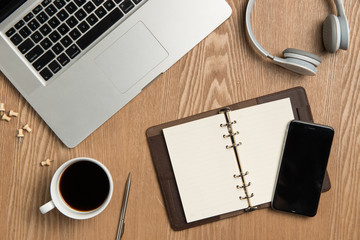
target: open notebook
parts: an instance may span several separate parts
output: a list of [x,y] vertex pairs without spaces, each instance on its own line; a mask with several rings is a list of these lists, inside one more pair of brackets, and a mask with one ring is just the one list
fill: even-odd
[[[205,112],[153,126],[147,129],[146,134],[149,147],[157,178],[162,195],[164,204],[170,224],[173,230],[182,230],[223,219],[250,212],[245,209],[240,209],[242,202],[247,200],[239,200],[238,210],[191,222],[187,222],[184,211],[182,200],[180,196],[179,189],[174,173],[174,169],[171,162],[167,145],[164,135],[164,129],[190,122],[196,122],[205,118],[220,115],[221,123],[225,123],[224,113],[218,114],[225,106],[224,107],[210,110]],[[241,137],[241,133],[238,129],[240,120],[233,117],[233,113],[240,109],[245,109],[250,107],[283,99],[290,98],[292,108],[292,112],[295,119],[307,122],[313,122],[311,109],[304,87],[297,87],[238,102],[225,107],[232,110],[228,113],[231,121],[237,120],[238,122],[232,125],[235,131],[239,131],[239,135],[236,136],[236,140],[242,142],[242,145],[237,148],[239,149],[247,144],[245,140]],[[331,188],[331,183],[327,172],[324,179],[322,191],[325,192]],[[254,193],[254,197],[250,198],[252,204],[259,191],[255,190],[255,182],[248,187],[249,194]],[[265,204],[256,205],[257,209],[265,209],[271,207],[271,198]],[[251,176],[255,176],[256,173],[252,170],[247,169],[243,166],[245,172],[249,170],[249,174],[244,178],[247,182]],[[265,118],[270,119],[276,114],[271,111]],[[188,142],[195,137],[194,134],[186,133],[190,135]],[[212,180],[213,177],[206,176],[201,179]],[[239,191],[237,196],[244,196],[244,192]],[[203,140],[203,145],[208,144],[209,139]],[[228,145],[229,137],[224,143]],[[221,132],[220,140],[222,138],[223,132]],[[240,185],[237,180],[235,185]],[[217,122],[215,129],[219,126]],[[222,147],[220,151],[225,151]],[[227,130],[225,127],[221,130]],[[200,178],[196,177],[197,181]]]
[[260,205],[271,201],[276,181],[276,177],[280,161],[282,147],[288,123],[294,118],[290,97],[279,100],[230,111],[226,110],[215,115],[162,129],[165,139],[187,223],[243,209],[248,210]]

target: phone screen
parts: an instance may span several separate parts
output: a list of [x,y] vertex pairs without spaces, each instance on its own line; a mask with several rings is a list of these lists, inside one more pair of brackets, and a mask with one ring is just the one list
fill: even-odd
[[315,216],[317,211],[323,182],[333,139],[334,131],[331,127],[294,120],[290,122],[283,150],[282,158],[272,204],[273,209],[295,213],[307,216]]

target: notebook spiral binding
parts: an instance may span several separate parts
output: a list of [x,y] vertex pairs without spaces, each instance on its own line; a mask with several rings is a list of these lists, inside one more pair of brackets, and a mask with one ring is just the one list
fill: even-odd
[[226,149],[233,149],[235,154],[236,159],[239,170],[239,174],[234,174],[233,177],[236,178],[240,178],[242,182],[242,185],[237,185],[236,188],[244,190],[245,196],[239,196],[240,201],[241,200],[246,200],[248,204],[248,207],[244,210],[247,211],[252,211],[257,209],[257,207],[252,206],[251,203],[250,198],[254,197],[254,193],[249,194],[248,187],[250,187],[251,183],[251,182],[246,183],[244,176],[248,175],[249,173],[248,171],[244,172],[241,166],[238,152],[237,147],[241,146],[243,142],[240,142],[236,143],[234,135],[235,136],[240,134],[237,130],[235,133],[232,126],[237,123],[235,120],[233,121],[230,120],[229,112],[232,110],[229,108],[225,108],[220,110],[220,113],[223,113],[225,117],[226,123],[222,124],[220,124],[220,127],[227,127],[228,134],[224,134],[222,138],[230,138],[231,142],[231,144],[230,145],[226,145]]
[[220,124],[220,127],[226,127],[224,126],[229,127],[232,125],[238,123],[235,121],[231,122],[229,122],[224,124]]
[[234,144],[230,145],[226,145],[226,149],[234,148],[239,146],[242,145],[242,142],[241,142]]
[[250,196],[244,196],[246,197],[239,196],[240,201],[241,200],[248,199],[254,196],[254,195],[252,192]]
[[236,178],[240,178],[240,177],[248,175],[249,173],[247,170],[246,172],[242,174],[243,173],[239,174],[235,174],[233,175],[235,179]]
[[239,134],[238,130],[237,132],[230,134],[226,135],[225,133],[223,136],[223,138],[225,138],[237,135]]
[[251,185],[251,181],[250,183],[249,181],[247,185],[240,185],[242,186],[238,185],[235,187],[238,189],[240,189],[245,187],[249,187]]

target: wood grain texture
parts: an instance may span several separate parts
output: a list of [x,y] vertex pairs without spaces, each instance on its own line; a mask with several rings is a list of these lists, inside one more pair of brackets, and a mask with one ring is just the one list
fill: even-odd
[[[128,172],[134,173],[127,212],[124,239],[330,239],[360,239],[360,54],[360,5],[358,0],[344,0],[350,26],[351,37],[349,50],[330,54],[326,53],[321,43],[321,23],[329,13],[335,13],[334,4],[331,0],[313,1],[309,0],[293,1],[283,0],[257,1],[252,14],[252,23],[255,34],[261,44],[273,54],[278,55],[287,47],[294,47],[318,54],[324,59],[316,77],[303,77],[282,69],[263,60],[250,48],[244,33],[244,18],[247,0],[228,0],[234,12],[229,19],[155,81],[144,91],[116,114],[75,149],[67,149],[5,77],[0,72],[0,101],[5,103],[7,109],[12,109],[19,112],[19,117],[8,122],[0,120],[0,239],[115,239],[123,191]],[[315,121],[332,126],[336,132],[328,167],[333,189],[322,195],[318,213],[313,219],[276,212],[270,209],[261,210],[183,231],[175,232],[170,228],[145,136],[146,129],[154,125],[296,86],[301,86],[306,89]],[[98,216],[90,220],[78,221],[67,218],[55,210],[43,216],[37,208],[51,199],[49,189],[51,178],[58,167],[67,160],[79,156],[91,157],[103,162],[109,169],[114,179],[114,194],[108,208]],[[16,139],[16,130],[23,123],[29,123],[34,132],[26,135],[21,144]],[[55,159],[51,167],[40,167],[39,163],[47,158]]]

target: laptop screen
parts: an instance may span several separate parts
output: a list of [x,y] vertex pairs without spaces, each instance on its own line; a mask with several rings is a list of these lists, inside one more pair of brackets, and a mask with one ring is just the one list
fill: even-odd
[[27,0],[0,0],[0,22],[1,22],[26,1]]

